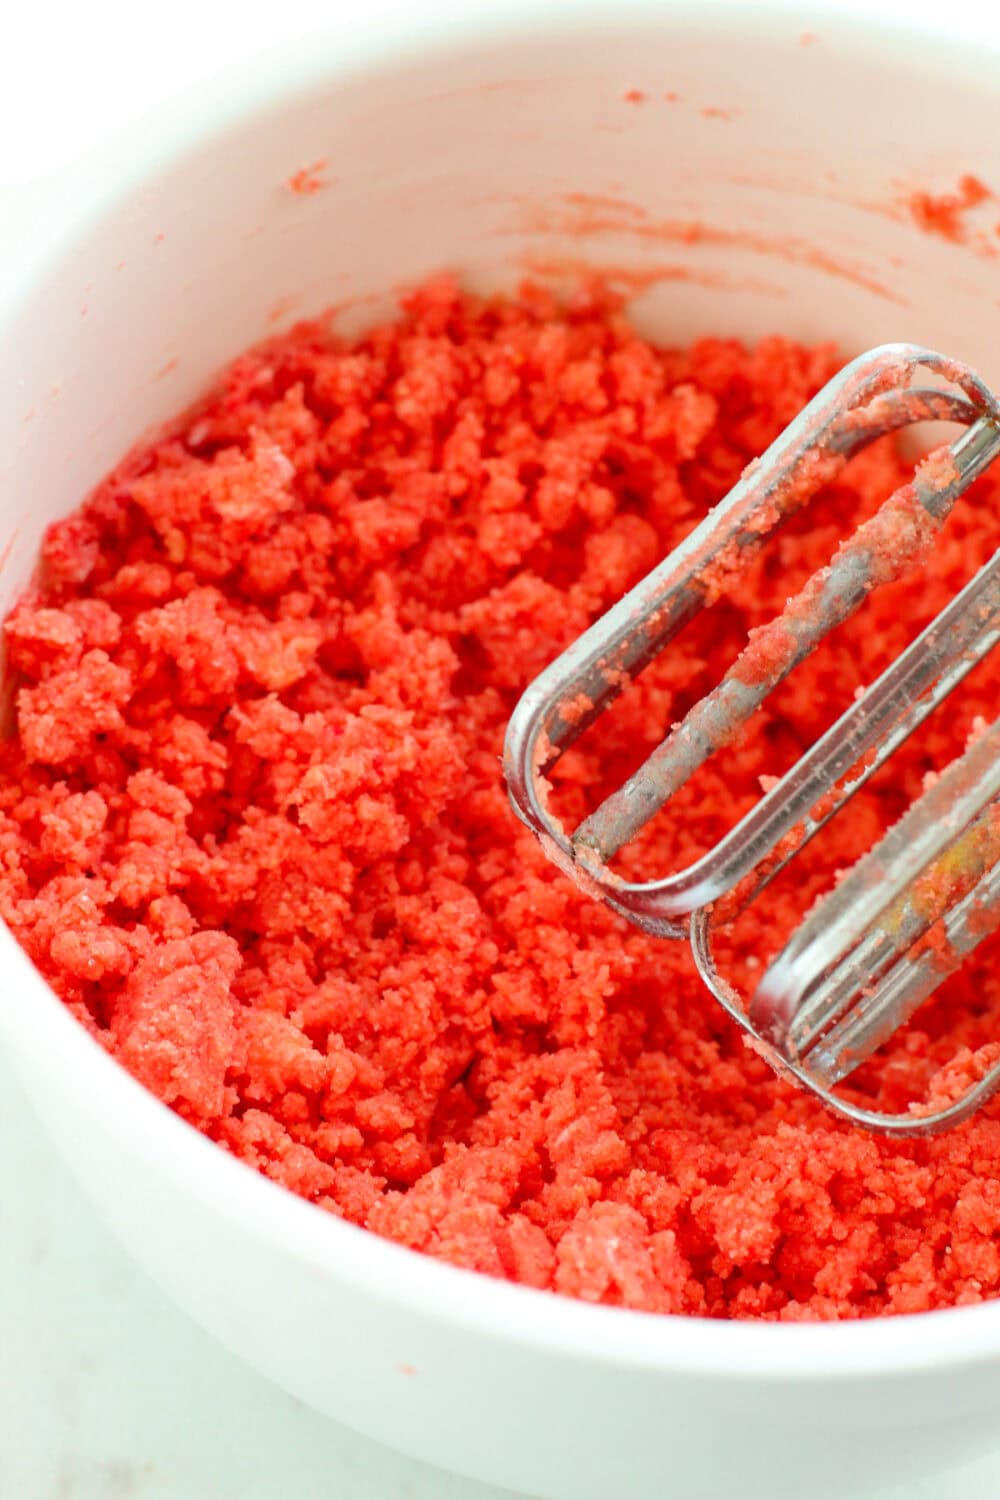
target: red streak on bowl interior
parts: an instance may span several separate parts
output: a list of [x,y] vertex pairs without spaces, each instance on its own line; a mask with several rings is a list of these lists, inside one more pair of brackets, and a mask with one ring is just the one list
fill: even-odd
[[641,241],[729,250],[743,250],[787,264],[806,267],[851,283],[898,306],[907,306],[906,298],[894,287],[885,282],[874,267],[838,255],[799,236],[708,224],[696,217],[655,217],[638,205],[606,194],[571,192],[544,203],[534,199],[513,200],[514,210],[510,227],[511,233],[566,236],[587,240],[609,235],[619,235]]
[[781,282],[739,275],[721,269],[697,267],[687,264],[660,262],[651,265],[619,264],[611,262],[599,262],[579,256],[542,255],[529,252],[517,256],[517,265],[524,274],[545,284],[576,288],[601,286],[629,301],[663,284],[680,283],[715,290],[746,292],[776,298],[787,297],[787,288]]

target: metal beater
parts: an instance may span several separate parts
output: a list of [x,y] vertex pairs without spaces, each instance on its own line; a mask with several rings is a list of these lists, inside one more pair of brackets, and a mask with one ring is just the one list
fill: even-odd
[[[1000,1085],[1000,1061],[946,1106],[895,1114],[862,1108],[832,1089],[877,1049],[1000,922],[1000,719],[982,733],[811,912],[763,974],[747,1006],[717,969],[712,938],[719,925],[746,907],[910,735],[1000,638],[1000,551],[712,850],[680,872],[642,883],[619,879],[606,864],[720,747],[733,738],[776,685],[878,586],[903,575],[931,542],[960,496],[1000,453],[1000,405],[985,384],[966,366],[919,346],[891,343],[861,355],[835,376],[682,544],[539,675],[524,693],[508,724],[503,765],[513,807],[560,868],[639,927],[663,937],[688,938],[704,983],[780,1073],[792,1076],[841,1114],[859,1125],[898,1135],[929,1133],[964,1120]],[[960,423],[964,433],[917,468],[912,483],[892,495],[770,623],[751,633],[747,648],[716,686],[675,726],[634,775],[571,833],[547,807],[545,773],[695,612],[720,594],[779,525],[837,473],[851,455],[882,435],[926,419]]]

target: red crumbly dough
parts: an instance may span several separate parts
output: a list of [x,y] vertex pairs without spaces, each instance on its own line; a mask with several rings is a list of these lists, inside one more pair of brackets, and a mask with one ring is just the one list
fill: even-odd
[[[498,761],[506,721],[520,690],[547,661],[675,545],[838,366],[832,348],[706,339],[683,351],[652,348],[596,293],[564,306],[530,288],[515,300],[478,301],[441,280],[407,299],[401,318],[343,346],[323,324],[303,326],[236,361],[199,412],[128,459],[45,543],[40,585],[6,622],[8,662],[16,675],[16,734],[0,747],[0,913],[77,1019],[146,1086],[223,1148],[328,1211],[455,1265],[591,1301],[662,1312],[792,1320],[852,1317],[979,1301],[1000,1293],[1000,1108],[932,1141],[891,1142],[849,1128],[773,1074],[699,984],[684,946],[648,938],[575,889],[510,813]],[[819,698],[841,707],[952,594],[962,569],[992,554],[990,478],[980,503],[961,504],[922,570],[919,585],[892,585],[873,599],[864,625],[843,626],[818,678],[806,662],[768,703],[764,738],[734,752],[649,835],[660,868],[686,861],[730,826],[776,769],[814,739]],[[759,626],[908,471],[889,441],[856,458],[778,557],[732,582],[730,601],[655,662],[624,698],[603,760],[577,746],[553,772],[559,794],[581,816],[595,778],[614,786]],[[921,1090],[949,1098],[995,1054],[998,1003],[987,956],[951,981],[866,1088],[881,1108]],[[856,834],[870,839],[881,799],[916,796],[932,762],[907,746],[890,792],[866,788],[851,816]],[[936,733],[961,743],[976,715],[992,716],[988,683]],[[852,856],[832,833],[815,889]],[[754,940],[766,956],[775,908],[762,901]]]

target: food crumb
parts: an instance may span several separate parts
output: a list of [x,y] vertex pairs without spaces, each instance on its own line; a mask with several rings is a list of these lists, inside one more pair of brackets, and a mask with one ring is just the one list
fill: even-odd
[[993,192],[977,176],[966,174],[960,178],[956,192],[936,194],[923,190],[916,191],[909,196],[907,204],[914,222],[924,231],[955,243],[965,243],[969,232],[966,217],[969,211],[994,198]]
[[295,171],[288,177],[286,185],[293,194],[300,196],[313,196],[331,184],[325,174],[327,166],[326,159],[320,158],[309,165]]

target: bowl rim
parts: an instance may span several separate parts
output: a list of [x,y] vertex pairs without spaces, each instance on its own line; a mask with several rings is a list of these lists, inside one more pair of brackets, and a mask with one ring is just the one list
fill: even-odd
[[[609,1367],[732,1381],[836,1381],[928,1373],[996,1361],[1000,1354],[1000,1299],[973,1306],[836,1323],[779,1324],[658,1314],[594,1305],[453,1267],[340,1219],[261,1175],[202,1135],[131,1077],[69,1013],[0,920],[0,1027],[16,1060],[28,1057],[39,1075],[97,1122],[113,1117],[122,1148],[168,1182],[312,1273],[343,1280],[370,1297],[502,1342]],[[235,126],[338,79],[403,69],[443,49],[480,52],[488,42],[594,27],[658,26],[741,30],[766,40],[816,27],[828,45],[867,59],[882,57],[903,68],[981,78],[982,48],[1000,51],[1000,28],[993,39],[976,36],[975,21],[949,16],[950,36],[926,18],[890,13],[870,19],[859,0],[815,0],[792,7],[775,0],[748,8],[731,0],[552,0],[543,8],[529,0],[495,0],[487,19],[459,0],[438,0],[407,16],[407,36],[401,40],[393,7],[351,11],[320,32],[229,67],[164,101],[124,132],[113,135],[25,196],[32,209],[29,228],[17,237],[0,296],[0,342],[78,241],[152,174],[180,164],[188,153]],[[18,1024],[21,1007],[31,1015],[31,1026]]]

